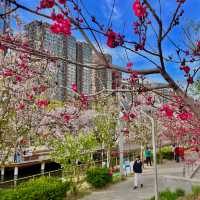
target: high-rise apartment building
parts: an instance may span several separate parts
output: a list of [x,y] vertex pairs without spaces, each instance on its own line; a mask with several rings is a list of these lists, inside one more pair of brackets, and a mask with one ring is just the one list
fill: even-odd
[[[58,60],[55,64],[57,68],[54,75],[53,82],[57,83],[56,90],[50,93],[50,97],[61,100],[65,99],[73,94],[71,88],[72,84],[76,84],[79,92],[88,95],[100,91],[104,88],[112,90],[113,86],[113,82],[119,82],[115,74],[115,77],[111,68],[102,65],[101,54],[97,55],[93,53],[91,47],[85,42],[76,42],[76,39],[72,36],[65,36],[57,34],[52,33],[49,28],[51,25],[37,21],[33,21],[25,26],[25,29],[31,45],[34,49],[37,49],[41,51],[46,50],[52,55],[59,56],[74,62],[75,63],[70,63],[62,60]],[[104,69],[96,70],[91,69],[81,66],[81,64],[88,64],[93,63],[100,65],[98,66]],[[112,64],[112,56],[108,54],[103,55],[107,61],[106,63]],[[119,80],[122,74],[116,72],[119,76]]]
[[[37,21],[33,21],[25,26],[25,29],[30,42],[30,44],[33,48],[41,50],[47,50],[50,54],[68,59],[75,62],[76,60],[76,39],[72,36],[66,36],[68,37],[61,35],[52,33],[49,28],[50,24],[44,23]],[[54,80],[57,84],[56,93],[53,98],[60,99],[58,100],[63,100],[68,96],[66,95],[71,94],[71,85],[76,82],[76,65],[71,63],[68,63],[64,61],[58,60],[56,63],[57,71],[56,71],[54,76]]]
[[[103,69],[99,69],[95,70],[95,69],[93,70],[92,81],[92,89],[93,93],[100,91],[105,88],[108,89],[112,89],[112,69],[108,69],[110,68],[102,65],[102,61],[104,58],[102,60],[102,56],[99,52],[99,55],[97,55],[93,52],[92,62],[98,65],[99,68],[105,68]],[[107,61],[107,63],[112,64],[112,56],[108,54],[104,54],[104,56]]]
[[112,89],[115,89],[120,87],[121,86],[122,78],[122,72],[116,70],[112,70]]
[[[88,95],[92,93],[92,69],[91,69],[77,65],[77,85],[78,91],[84,94]],[[91,63],[92,59],[92,50],[88,43],[82,42],[77,42],[77,54],[76,52],[77,58],[77,62],[82,64],[86,64]]]

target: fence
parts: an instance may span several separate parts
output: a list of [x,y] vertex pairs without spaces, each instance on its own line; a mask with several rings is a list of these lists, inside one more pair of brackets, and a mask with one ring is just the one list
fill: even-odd
[[[19,184],[29,180],[32,179],[38,178],[42,176],[57,177],[61,177],[59,178],[65,177],[69,177],[67,178],[73,177],[74,172],[72,171],[65,171],[62,169],[57,169],[59,170],[48,171],[50,172],[45,172],[29,176],[28,176],[21,178],[14,179],[6,181],[1,181],[0,184],[0,188],[13,188],[17,186]],[[80,175],[83,176],[85,172],[88,168],[90,166],[102,166],[102,161],[96,161],[98,162],[93,162],[89,165],[87,164],[83,164],[77,165],[78,169],[79,167]]]
[[4,181],[0,182],[0,188],[13,188],[15,187],[19,184],[29,180],[32,179],[38,178],[42,176],[57,177],[62,177],[62,171],[64,170],[60,169],[58,170],[57,170],[41,173],[29,176],[28,176],[21,178],[14,179],[6,181]]

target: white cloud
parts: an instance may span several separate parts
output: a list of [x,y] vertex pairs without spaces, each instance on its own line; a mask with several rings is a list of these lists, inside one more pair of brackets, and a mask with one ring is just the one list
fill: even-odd
[[[110,16],[113,6],[114,0],[105,0],[105,4],[103,4],[103,9],[106,11],[104,11],[106,19],[107,17],[107,20]],[[120,19],[122,17],[121,13],[117,7],[116,5],[116,1],[114,6],[112,18],[114,20]]]

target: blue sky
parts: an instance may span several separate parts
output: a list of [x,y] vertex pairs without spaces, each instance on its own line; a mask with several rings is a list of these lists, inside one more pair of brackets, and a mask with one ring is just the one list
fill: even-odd
[[[136,36],[134,35],[132,25],[136,18],[133,13],[132,8],[133,0],[116,0],[116,2],[112,18],[112,27],[114,31],[125,34],[128,40],[135,40]],[[185,37],[183,33],[182,28],[189,24],[191,20],[198,22],[200,22],[199,7],[200,9],[200,0],[187,0],[183,7],[185,12],[181,20],[180,26],[176,27],[170,36],[177,44],[184,48],[185,48],[184,39]],[[152,65],[134,54],[129,52],[126,54],[124,49],[120,48],[110,49],[106,46],[106,42],[105,38],[101,36],[97,36],[100,43],[105,52],[110,53],[113,57],[113,63],[125,66],[128,61],[127,56],[128,55],[129,60],[134,63],[134,69],[143,69],[153,67]],[[97,20],[101,22],[107,26],[112,7],[113,0],[82,0],[84,7],[82,6],[84,13],[88,20],[90,19],[88,13],[95,16]],[[175,9],[177,4],[175,0],[161,0],[162,6],[162,17],[164,24],[165,29],[169,23],[169,18]],[[182,83],[184,79],[183,73],[179,69],[179,65],[171,63],[167,63],[167,71],[174,76],[176,80]],[[26,12],[18,11],[18,12],[25,24],[35,19],[37,19],[45,21],[46,20],[38,17]],[[174,49],[170,43],[166,41],[163,47],[165,56],[171,56],[175,55]],[[32,8],[36,8],[39,3],[39,0],[16,0],[19,2],[27,6]],[[155,46],[155,35],[150,32],[147,43],[148,46]],[[159,10],[159,4],[154,0],[150,0],[152,6],[157,10]],[[163,81],[161,77],[153,75],[155,76],[150,76],[151,79],[158,81]],[[77,32],[72,33],[75,35],[77,39],[83,40],[82,36]],[[157,62],[159,61],[151,57],[149,58],[153,59]],[[80,3],[81,0],[76,0]],[[49,11],[42,11],[47,13]],[[152,25],[156,26],[155,24]]]

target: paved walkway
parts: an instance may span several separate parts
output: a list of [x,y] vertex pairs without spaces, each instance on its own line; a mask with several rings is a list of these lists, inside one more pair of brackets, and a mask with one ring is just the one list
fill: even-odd
[[[143,178],[144,186],[143,188],[138,188],[137,190],[133,190],[133,177],[129,177],[127,180],[114,185],[104,190],[98,191],[93,192],[91,195],[87,196],[80,200],[146,200],[150,198],[154,195],[154,186],[153,169],[149,168],[144,170]],[[173,165],[168,166],[167,168],[159,167],[159,175],[181,175],[181,171],[182,169],[180,165],[173,164]],[[161,183],[161,181],[159,178],[159,183],[162,188]]]

